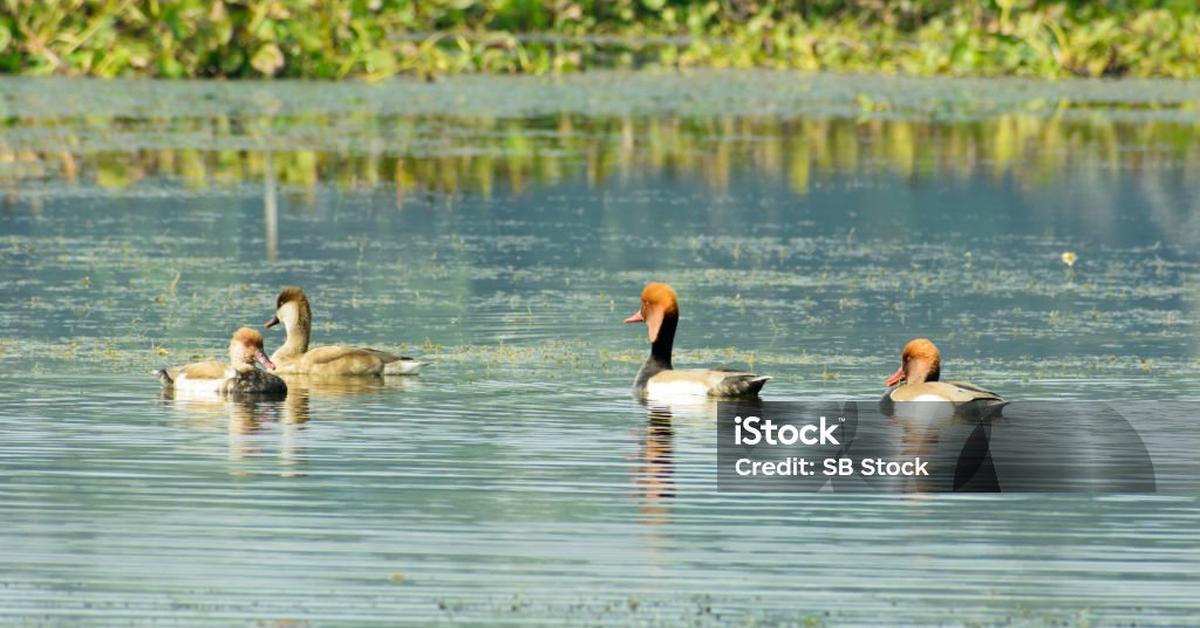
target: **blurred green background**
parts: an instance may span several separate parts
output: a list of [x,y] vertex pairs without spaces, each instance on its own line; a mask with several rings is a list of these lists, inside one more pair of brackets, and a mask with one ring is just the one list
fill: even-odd
[[826,71],[897,73],[920,75],[1010,75],[1052,78],[1075,76],[1196,77],[1200,71],[1200,4],[1192,0],[997,0],[959,3],[948,0],[544,0],[271,0],[256,2],[185,0],[0,0],[0,73],[73,76],[362,78],[376,80],[399,74],[429,77],[460,72],[549,73],[604,67],[763,67]]

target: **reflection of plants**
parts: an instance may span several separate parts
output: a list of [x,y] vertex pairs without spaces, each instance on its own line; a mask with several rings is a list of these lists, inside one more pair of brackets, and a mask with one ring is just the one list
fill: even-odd
[[[13,121],[13,125],[49,125],[57,127],[53,144],[34,150],[0,140],[0,161],[13,165],[0,170],[0,186],[57,176],[114,189],[128,189],[151,177],[169,177],[195,189],[262,182],[269,164],[283,189],[311,189],[324,181],[348,188],[393,184],[400,203],[408,191],[476,192],[488,195],[498,188],[517,191],[582,175],[592,184],[633,177],[643,172],[673,173],[701,178],[720,191],[739,173],[755,172],[784,181],[798,193],[806,193],[812,183],[837,172],[884,169],[915,180],[927,177],[964,178],[984,171],[999,180],[1010,176],[1028,187],[1054,181],[1066,171],[1103,173],[1169,162],[1200,163],[1200,126],[1176,123],[1122,123],[1099,117],[1080,121],[1013,112],[970,123],[939,124],[920,120],[781,119],[690,116],[589,118],[578,114],[525,121],[467,117],[410,118],[389,116],[362,118],[353,133],[377,138],[387,152],[306,148],[293,139],[274,140],[281,128],[323,128],[331,123],[327,115],[129,122],[100,116],[83,119]],[[247,137],[273,154],[270,163],[262,150],[209,150],[182,148],[95,152],[79,148],[95,138],[125,132],[169,137],[213,136],[207,145],[244,144]],[[637,137],[638,150],[629,150],[620,138]],[[1138,151],[1119,150],[1127,144],[1148,147]]]
[[587,67],[636,65],[793,68],[809,70],[873,71],[952,75],[1001,74],[1054,77],[1075,75],[1194,76],[1200,75],[1200,17],[1194,3],[1145,0],[1113,0],[1101,3],[1060,0],[997,0],[993,3],[956,3],[943,0],[809,0],[799,3],[776,0],[557,0],[549,2],[498,0],[225,0],[2,0],[0,15],[0,71],[94,76],[221,77],[267,76],[380,79],[400,72],[427,76],[469,71],[538,73],[576,70]]

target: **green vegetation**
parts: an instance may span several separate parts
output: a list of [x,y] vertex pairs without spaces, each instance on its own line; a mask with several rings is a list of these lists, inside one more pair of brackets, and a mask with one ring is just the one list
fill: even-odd
[[1116,76],[1200,77],[1200,10],[1194,0],[996,0],[958,3],[951,0],[593,0],[240,0],[0,0],[0,72],[39,75],[209,77],[383,78],[398,74],[429,76],[462,72],[547,73],[599,67],[762,67],[925,75]]

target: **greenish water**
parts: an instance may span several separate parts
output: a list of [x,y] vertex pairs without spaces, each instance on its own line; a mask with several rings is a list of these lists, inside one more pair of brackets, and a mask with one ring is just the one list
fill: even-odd
[[[432,85],[186,84],[1,81],[0,169],[0,617],[20,621],[239,623],[290,620],[334,624],[372,620],[630,623],[1045,623],[1186,623],[1200,611],[1200,506],[1194,496],[1005,495],[1001,496],[735,495],[716,492],[715,421],[706,407],[651,414],[627,392],[646,349],[644,329],[622,325],[646,280],[671,281],[681,298],[676,364],[746,366],[772,376],[765,399],[874,398],[909,337],[935,337],[945,354],[944,376],[980,382],[1012,399],[1194,400],[1200,228],[1200,91],[1192,83],[953,82],[708,73],[692,77],[593,75],[560,81],[466,77]],[[295,384],[287,401],[245,405],[163,401],[149,369],[220,353],[234,327],[265,322],[281,285],[302,284],[314,302],[315,340],[400,348],[433,362],[419,377],[349,386]],[[1195,426],[1183,415],[1134,424],[1150,441],[1195,440]]]

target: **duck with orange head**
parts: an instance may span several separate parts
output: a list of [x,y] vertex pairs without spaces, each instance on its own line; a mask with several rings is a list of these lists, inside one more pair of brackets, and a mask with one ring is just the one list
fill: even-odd
[[265,353],[262,335],[254,329],[243,327],[235,332],[228,346],[229,364],[216,361],[197,362],[169,369],[161,369],[155,372],[164,388],[175,395],[189,397],[244,395],[282,395],[287,393],[287,386],[282,379],[266,371],[256,368],[255,363],[268,370],[275,366]]
[[708,398],[755,398],[770,377],[740,371],[711,369],[675,370],[672,363],[672,352],[679,316],[679,308],[676,292],[668,284],[653,282],[646,285],[641,295],[641,305],[638,311],[626,319],[624,323],[646,323],[651,348],[650,354],[638,373],[633,386],[634,397],[655,401],[678,401]]
[[949,402],[957,408],[988,409],[1004,405],[1004,400],[997,394],[969,382],[955,381],[940,382],[941,352],[933,342],[925,338],[918,338],[908,342],[902,350],[900,367],[884,382],[889,388],[884,397],[884,402],[901,402],[924,401]]

